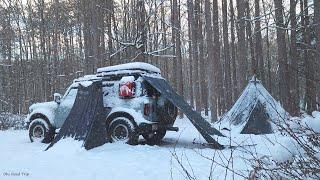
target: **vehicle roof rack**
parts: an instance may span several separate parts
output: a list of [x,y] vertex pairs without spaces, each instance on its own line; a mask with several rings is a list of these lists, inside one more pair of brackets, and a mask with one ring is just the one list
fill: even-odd
[[79,82],[88,81],[92,81],[101,80],[101,77],[99,77],[96,75],[87,75],[80,77],[76,79],[75,78],[73,82]]
[[112,66],[105,67],[99,68],[97,69],[97,73],[108,73],[122,71],[127,71],[127,72],[124,73],[128,73],[128,71],[141,71],[145,72],[156,73],[161,73],[160,69],[150,64],[141,62],[131,62],[133,63],[129,63]]

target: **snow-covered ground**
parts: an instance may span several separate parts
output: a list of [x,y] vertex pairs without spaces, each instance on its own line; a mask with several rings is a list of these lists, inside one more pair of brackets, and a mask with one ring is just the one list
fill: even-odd
[[[178,119],[175,125],[180,128],[180,132],[168,132],[162,144],[154,146],[142,145],[131,146],[126,144],[110,143],[101,146],[88,151],[81,147],[82,143],[71,139],[66,139],[61,141],[47,151],[44,151],[47,145],[39,143],[30,143],[27,130],[16,130],[0,131],[0,179],[43,179],[47,180],[68,179],[88,179],[92,180],[97,179],[137,179],[141,180],[146,179],[188,179],[188,176],[198,179],[208,179],[211,175],[211,179],[239,179],[247,177],[252,169],[248,160],[255,156],[259,157],[276,153],[278,153],[272,148],[274,143],[280,136],[275,134],[258,136],[252,135],[234,135],[232,138],[232,144],[247,145],[258,144],[255,146],[242,146],[234,149],[214,150],[197,143],[193,143],[194,139],[198,142],[202,140],[200,135],[187,119]],[[219,138],[219,142],[223,144],[230,144],[229,138],[224,139]],[[227,136],[229,132],[224,132]],[[210,159],[214,159],[213,163]]]

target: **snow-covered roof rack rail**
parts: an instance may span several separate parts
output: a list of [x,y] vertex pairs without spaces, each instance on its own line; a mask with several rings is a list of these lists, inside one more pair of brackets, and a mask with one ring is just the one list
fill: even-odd
[[102,79],[101,78],[96,76],[97,75],[86,75],[82,77],[80,77],[74,80],[74,82],[91,81],[98,80]]
[[119,65],[111,66],[100,68],[97,69],[97,73],[107,73],[121,71],[131,71],[129,70],[136,71],[142,71],[154,73],[161,73],[160,69],[150,64],[141,62],[134,62],[130,63],[122,64]]
[[120,71],[105,72],[97,73],[97,77],[111,77],[115,78],[113,77],[119,77],[117,78],[124,76],[134,76],[143,74],[147,74],[155,76],[161,77],[160,73],[157,73],[144,70],[118,70]]

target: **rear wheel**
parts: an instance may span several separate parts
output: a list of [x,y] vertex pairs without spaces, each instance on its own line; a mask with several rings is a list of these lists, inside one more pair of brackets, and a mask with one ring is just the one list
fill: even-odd
[[156,131],[148,134],[144,134],[142,135],[147,142],[147,143],[152,144],[159,144],[164,137],[166,133],[166,130],[158,130],[160,131]]
[[32,121],[29,126],[29,137],[31,142],[37,142],[46,143],[50,143],[53,139],[55,134],[55,130],[44,120],[40,118],[37,118]]
[[134,145],[138,143],[138,137],[139,137],[136,132],[136,128],[135,126],[128,118],[124,117],[117,117],[113,119],[108,126],[107,137],[109,140],[110,138],[112,142],[122,142]]

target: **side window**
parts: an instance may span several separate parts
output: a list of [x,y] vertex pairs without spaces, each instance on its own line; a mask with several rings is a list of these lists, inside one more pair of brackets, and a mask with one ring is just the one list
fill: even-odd
[[77,88],[72,88],[64,98],[64,100],[74,100],[76,98],[77,92]]

